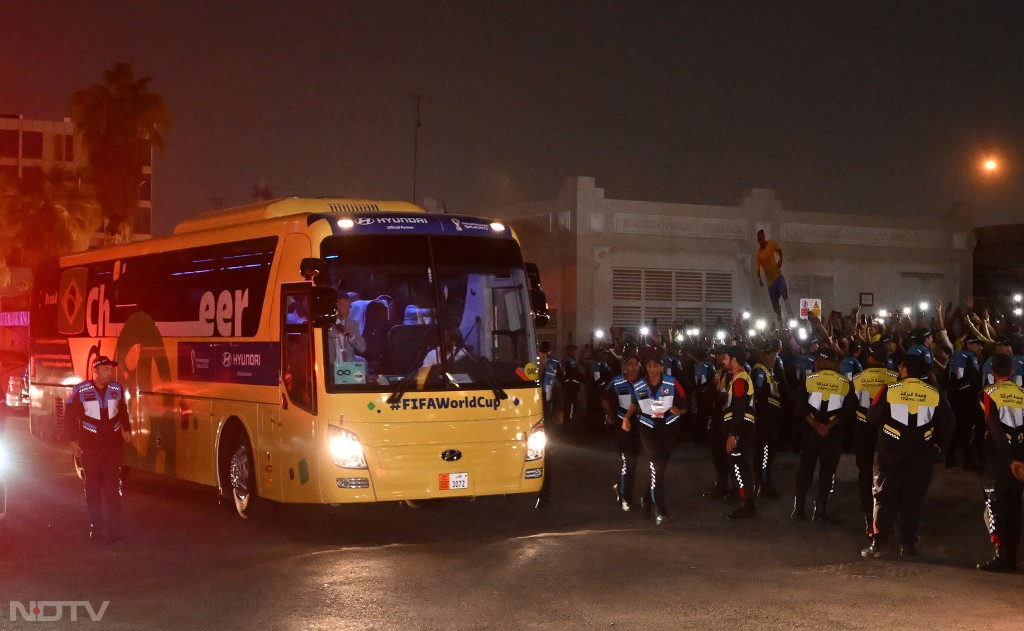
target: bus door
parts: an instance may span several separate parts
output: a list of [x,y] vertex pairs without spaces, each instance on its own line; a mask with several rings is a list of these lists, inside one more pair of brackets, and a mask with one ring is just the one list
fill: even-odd
[[[276,453],[271,464],[274,472],[272,489],[277,486],[287,501],[320,501],[320,494],[312,471],[317,464],[315,426],[317,408],[315,362],[313,339],[314,330],[311,315],[311,283],[291,283],[281,285],[280,323],[281,357],[281,401],[279,407],[271,413],[277,418],[276,426],[268,427],[275,432],[273,438],[261,435],[261,441],[270,438],[276,447],[262,451]],[[265,471],[263,483],[268,483]]]

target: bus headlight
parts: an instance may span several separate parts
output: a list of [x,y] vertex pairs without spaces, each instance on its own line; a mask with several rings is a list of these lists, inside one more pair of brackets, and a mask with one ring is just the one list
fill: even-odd
[[534,461],[543,458],[545,453],[546,440],[546,436],[544,428],[544,422],[540,421],[531,429],[526,442],[526,461]]
[[367,466],[360,441],[356,435],[335,425],[329,425],[329,450],[333,463],[339,467],[349,469],[365,469]]

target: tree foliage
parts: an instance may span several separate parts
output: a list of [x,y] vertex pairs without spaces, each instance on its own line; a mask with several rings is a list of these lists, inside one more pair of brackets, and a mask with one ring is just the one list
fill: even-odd
[[17,266],[33,266],[45,259],[60,256],[85,247],[90,234],[98,228],[101,220],[99,207],[83,173],[69,171],[60,167],[53,167],[44,173],[44,177],[37,181],[28,181],[16,178],[0,179],[0,231],[4,236],[0,250],[6,265]]
[[103,83],[75,92],[70,101],[71,118],[83,138],[90,165],[92,184],[103,215],[108,233],[116,234],[125,229],[131,233],[143,181],[142,171],[148,153],[153,149],[164,152],[163,132],[170,128],[170,118],[162,96],[149,90],[150,77],[136,78],[131,64],[119,63],[104,73]]

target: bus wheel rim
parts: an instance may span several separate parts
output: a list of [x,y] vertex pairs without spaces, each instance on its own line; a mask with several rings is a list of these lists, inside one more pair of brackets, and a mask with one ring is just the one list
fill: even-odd
[[248,451],[244,445],[240,445],[232,457],[230,463],[230,477],[233,497],[236,507],[241,514],[247,509],[249,502],[249,484],[250,476]]

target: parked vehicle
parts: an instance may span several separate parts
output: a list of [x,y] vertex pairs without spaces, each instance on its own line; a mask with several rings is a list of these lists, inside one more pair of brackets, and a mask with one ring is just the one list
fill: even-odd
[[13,351],[0,351],[0,385],[4,390],[4,396],[0,401],[0,407],[7,408],[0,410],[0,415],[5,416],[8,412],[26,410],[29,402],[28,379],[28,359],[26,355]]

